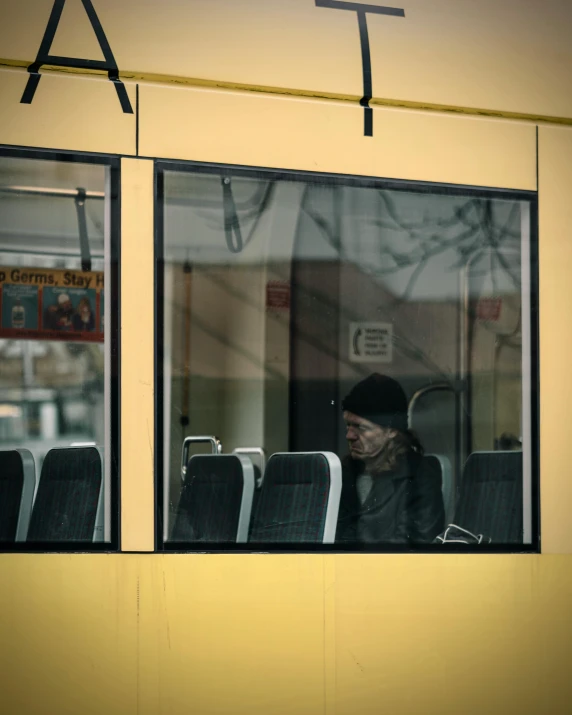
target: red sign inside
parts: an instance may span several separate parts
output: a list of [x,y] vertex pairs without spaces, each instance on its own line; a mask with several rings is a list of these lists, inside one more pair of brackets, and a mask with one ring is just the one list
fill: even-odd
[[276,281],[270,281],[266,287],[266,305],[267,309],[280,310],[289,310],[291,293],[290,284],[286,282]]
[[477,304],[477,318],[482,321],[494,322],[499,320],[501,311],[502,303],[501,298],[496,298],[492,297],[490,298],[481,298]]

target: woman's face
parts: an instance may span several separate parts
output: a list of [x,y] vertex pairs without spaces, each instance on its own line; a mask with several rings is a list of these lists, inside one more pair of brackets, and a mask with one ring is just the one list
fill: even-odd
[[372,461],[384,450],[386,446],[396,435],[396,430],[382,427],[348,411],[344,411],[343,416],[347,428],[346,437],[348,443],[351,457],[355,459],[359,459],[365,462]]

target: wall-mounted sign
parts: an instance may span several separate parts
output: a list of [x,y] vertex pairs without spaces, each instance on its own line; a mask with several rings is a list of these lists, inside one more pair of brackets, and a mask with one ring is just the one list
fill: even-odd
[[266,288],[266,308],[272,310],[290,310],[290,284],[282,281],[268,281]]
[[349,333],[349,358],[351,362],[362,363],[390,363],[392,360],[392,343],[393,327],[391,323],[373,322],[351,322]]
[[0,338],[9,338],[100,342],[104,341],[103,302],[104,272],[91,272],[13,267],[0,267]]

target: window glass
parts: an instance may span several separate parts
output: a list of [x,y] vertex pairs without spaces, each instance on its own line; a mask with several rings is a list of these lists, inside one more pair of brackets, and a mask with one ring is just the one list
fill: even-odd
[[[163,498],[160,530],[167,545],[229,544],[333,544],[342,549],[431,547],[443,551],[457,543],[513,549],[535,544],[533,491],[533,413],[536,382],[531,330],[535,293],[531,288],[531,195],[299,175],[194,168],[159,172],[162,213],[159,322],[162,395],[160,415]],[[204,453],[232,454],[236,449],[251,448],[232,461]],[[249,494],[250,466],[254,474],[253,498]]]
[[[112,293],[111,224],[111,186],[116,177],[108,165],[5,155],[0,157],[0,452],[0,459],[9,459],[19,452],[13,471],[4,470],[1,490],[12,497],[3,503],[0,531],[2,542],[110,542],[112,538],[112,456],[111,421],[113,394],[111,349],[115,327],[111,319]],[[27,505],[26,485],[22,486],[22,469],[26,478],[33,476],[32,504]],[[7,524],[16,514],[19,522],[17,535]]]

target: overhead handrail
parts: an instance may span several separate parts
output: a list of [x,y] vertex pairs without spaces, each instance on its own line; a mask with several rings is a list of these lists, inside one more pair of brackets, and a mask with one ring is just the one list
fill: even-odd
[[189,436],[184,439],[182,448],[181,469],[181,478],[183,482],[186,475],[189,450],[191,444],[206,443],[211,443],[211,454],[222,454],[222,445],[219,439],[214,436],[197,436]]
[[[21,186],[0,186],[0,193],[19,194],[43,196],[47,196],[57,198],[77,198],[79,189],[62,189],[41,187]],[[81,190],[85,192],[85,198],[100,200],[105,200],[105,193],[97,191],[89,191]]]
[[40,187],[20,186],[0,186],[0,193],[8,194],[38,196],[57,198],[73,198],[75,204],[78,222],[79,239],[81,262],[81,267],[83,271],[91,271],[92,263],[87,224],[85,205],[87,199],[105,200],[105,193],[96,191],[87,191],[84,187],[79,187],[75,190]]

